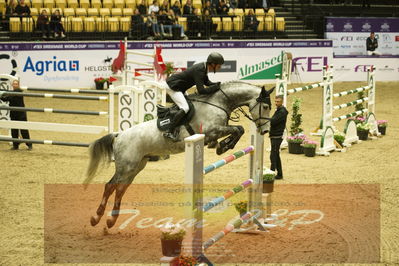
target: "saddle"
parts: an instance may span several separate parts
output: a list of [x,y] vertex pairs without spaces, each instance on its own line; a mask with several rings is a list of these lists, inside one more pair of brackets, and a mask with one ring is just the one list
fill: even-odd
[[[170,129],[173,124],[175,114],[179,111],[180,108],[175,104],[174,105],[170,107],[166,107],[158,104],[157,107],[157,126],[160,131],[166,131]],[[193,130],[189,124],[195,113],[195,108],[191,101],[186,98],[187,102],[189,106],[189,111],[180,121],[176,126],[177,127],[184,125],[188,131],[191,135],[195,134],[194,130]]]

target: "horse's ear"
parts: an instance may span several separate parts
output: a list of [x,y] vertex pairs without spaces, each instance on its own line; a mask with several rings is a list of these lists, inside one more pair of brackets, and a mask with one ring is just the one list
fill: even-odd
[[275,87],[272,87],[268,92],[268,93],[270,96],[273,91],[274,91]]
[[267,92],[265,88],[265,86],[262,86],[261,92],[260,95],[262,97],[267,97]]

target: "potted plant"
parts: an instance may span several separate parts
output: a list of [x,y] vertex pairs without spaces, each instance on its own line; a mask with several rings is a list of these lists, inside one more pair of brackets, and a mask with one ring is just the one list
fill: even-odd
[[305,140],[304,140],[301,146],[303,147],[304,152],[305,156],[310,157],[314,157],[316,153],[317,142],[307,139]]
[[287,137],[288,147],[288,149],[289,153],[294,154],[302,154],[304,153],[303,148],[301,145],[306,138],[306,136],[302,134],[297,134],[299,135],[291,136]]
[[387,120],[377,120],[378,131],[383,135],[386,135],[386,128],[388,124]]
[[102,90],[104,89],[104,85],[107,81],[108,82],[109,79],[107,78],[99,77],[94,79],[95,85],[97,90]]
[[335,132],[334,135],[334,139],[341,147],[342,149],[343,145],[343,144],[345,140],[345,135],[343,133],[339,132]]
[[364,122],[357,124],[357,134],[360,140],[367,140],[368,138],[369,131],[370,129],[370,125],[368,123]]
[[293,111],[292,112],[291,118],[290,135],[293,136],[297,135],[303,132],[303,131],[300,127],[300,126],[302,122],[302,114],[299,113],[299,111],[301,103],[301,99],[297,98],[295,98],[293,103],[292,106]]
[[161,238],[162,252],[164,256],[175,257],[180,255],[181,251],[182,241],[186,233],[185,229],[179,224],[166,223],[165,225],[160,228],[161,232]]
[[275,172],[269,169],[265,168],[263,170],[263,193],[270,193],[274,191],[274,182],[276,174]]
[[239,212],[240,216],[240,217],[244,215],[246,212],[247,214],[248,206],[248,201],[241,201],[237,203],[234,203],[235,209]]
[[195,257],[189,256],[185,256],[181,255],[179,258],[179,264],[177,265],[182,266],[192,266],[197,265],[198,261]]

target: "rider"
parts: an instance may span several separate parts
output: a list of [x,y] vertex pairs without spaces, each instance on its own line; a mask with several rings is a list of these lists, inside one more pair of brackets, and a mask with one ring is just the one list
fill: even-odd
[[184,93],[193,86],[195,85],[199,94],[210,94],[215,92],[220,89],[220,82],[214,83],[209,80],[208,75],[208,71],[212,71],[215,73],[220,70],[222,64],[224,64],[224,59],[222,55],[216,52],[212,52],[208,57],[206,62],[197,63],[182,72],[174,74],[165,80],[169,87],[166,90],[168,94],[174,102],[180,109],[175,116],[168,131],[164,133],[164,136],[170,138],[177,142],[178,132],[175,128],[183,117],[189,112],[189,106],[185,98]]

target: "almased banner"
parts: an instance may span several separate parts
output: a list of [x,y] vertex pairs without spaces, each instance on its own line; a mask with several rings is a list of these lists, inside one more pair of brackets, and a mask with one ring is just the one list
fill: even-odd
[[[152,42],[129,42],[128,48],[139,52],[152,53],[155,44],[163,46],[162,55],[165,62],[172,62],[176,68],[185,68],[195,63],[205,61],[210,52],[218,52],[224,55],[226,62],[221,72],[209,74],[211,80],[222,81],[241,80],[254,83],[274,83],[275,74],[280,72],[282,60],[281,51],[292,52],[294,62],[298,65],[296,69],[298,80],[305,82],[321,81],[322,75],[322,67],[326,64],[331,64],[332,58],[332,41],[328,40],[284,41],[273,40],[271,41],[206,41],[164,42],[160,43]],[[94,78],[101,77],[107,78],[112,76],[111,69],[112,62],[119,54],[119,42],[76,42],[63,43],[53,42],[51,43],[0,43],[0,73],[20,75],[22,86],[48,88],[94,88]],[[151,58],[147,57],[129,55],[129,59],[145,63],[152,63]],[[134,68],[143,68],[143,66],[129,65],[129,72]]]
[[366,48],[366,39],[370,36],[370,32],[375,32],[375,36],[378,41],[379,46],[377,50],[381,55],[399,55],[399,18],[365,18],[331,17],[326,17],[326,29],[325,38],[333,40],[333,49],[334,55],[367,55]]

